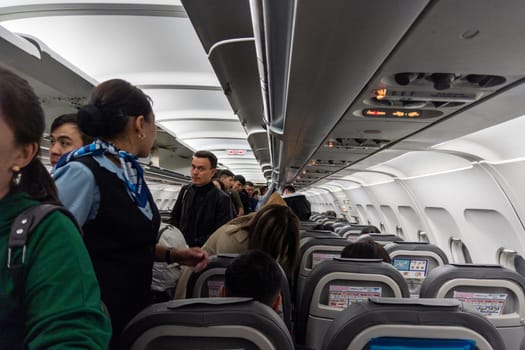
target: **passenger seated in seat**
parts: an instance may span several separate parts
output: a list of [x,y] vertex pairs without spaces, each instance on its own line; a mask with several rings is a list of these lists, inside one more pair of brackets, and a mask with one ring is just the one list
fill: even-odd
[[[202,247],[209,255],[226,254],[241,254],[251,249],[259,249],[269,254],[281,265],[288,276],[294,271],[299,255],[299,221],[296,215],[286,206],[275,204],[267,204],[260,210],[232,220],[214,232]],[[191,274],[191,269],[186,268],[178,282],[175,295],[175,299],[185,298],[187,283]]]
[[334,229],[333,226],[329,224],[317,224],[311,229],[315,230],[330,231],[332,231],[333,233]]
[[383,247],[382,245],[369,238],[365,238],[355,242],[351,243],[344,248],[341,254],[341,258],[349,258],[372,259],[382,259],[384,262],[391,263],[391,259],[387,251]]
[[361,235],[365,234],[374,233],[381,233],[381,232],[376,226],[370,225],[362,229],[360,233]]
[[[151,288],[153,292],[153,303],[158,303],[167,301],[172,299],[173,297],[176,285],[181,273],[181,265],[176,262],[169,264],[166,262],[154,262],[152,272],[152,281]],[[188,248],[182,232],[177,228],[167,223],[161,223],[159,231],[159,238],[157,243],[166,247],[178,249],[184,249]]]
[[242,254],[233,260],[231,265],[226,268],[224,284],[219,294],[224,297],[250,297],[273,308],[277,312],[281,303],[280,287],[282,275],[276,262],[271,256],[264,252],[259,250],[251,250]]
[[214,255],[224,253],[242,253],[250,249],[259,249],[269,254],[280,263],[283,268],[287,273],[291,273],[295,267],[299,252],[299,222],[297,217],[288,207],[276,204],[268,204],[258,211],[258,212],[234,219],[214,232],[202,248],[207,251],[209,255]]

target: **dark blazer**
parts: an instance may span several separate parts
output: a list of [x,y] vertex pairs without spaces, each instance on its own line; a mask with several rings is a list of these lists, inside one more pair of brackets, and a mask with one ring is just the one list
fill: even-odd
[[[184,186],[181,190],[171,214],[171,224],[180,229],[190,247],[195,246],[202,246],[214,231],[234,217],[232,209],[230,197],[225,193],[217,188],[211,183],[199,188],[192,184]],[[198,203],[194,203],[195,196],[204,196]]]

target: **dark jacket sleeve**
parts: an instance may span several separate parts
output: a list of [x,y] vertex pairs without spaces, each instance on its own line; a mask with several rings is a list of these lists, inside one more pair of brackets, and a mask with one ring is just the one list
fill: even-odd
[[181,188],[175,204],[171,213],[170,225],[171,224],[180,229],[180,222],[181,218],[183,201],[184,193],[186,192],[188,185],[186,185]]
[[231,203],[230,197],[226,194],[220,193],[217,203],[215,220],[215,224],[214,231],[235,217]]

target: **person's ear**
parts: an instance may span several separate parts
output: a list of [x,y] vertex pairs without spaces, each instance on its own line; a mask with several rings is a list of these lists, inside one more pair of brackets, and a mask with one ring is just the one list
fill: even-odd
[[31,144],[22,145],[17,148],[16,155],[10,168],[16,168],[21,169],[27,166],[34,158],[37,154],[39,147],[38,143],[29,143]]
[[272,309],[278,312],[282,303],[282,298],[281,293],[278,293],[272,305]]
[[212,173],[212,177],[214,177],[217,171],[217,170],[218,169],[215,168],[211,169]]
[[135,130],[139,136],[139,138],[142,138],[141,135],[144,135],[144,127],[145,119],[143,115],[140,115],[135,118],[134,125]]

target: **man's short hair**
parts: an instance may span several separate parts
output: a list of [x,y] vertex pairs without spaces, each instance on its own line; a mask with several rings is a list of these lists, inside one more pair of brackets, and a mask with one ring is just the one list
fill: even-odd
[[249,186],[254,187],[254,183],[250,181],[246,181],[246,185]]
[[230,170],[226,169],[221,169],[223,170],[219,170],[218,175],[217,175],[219,178],[223,176],[223,175],[229,177],[234,177],[233,171],[232,173]]
[[283,192],[287,190],[291,193],[295,193],[296,191],[294,186],[290,185],[286,185],[283,190]]
[[65,124],[74,124],[77,128],[80,135],[82,139],[83,144],[86,145],[92,142],[93,138],[88,136],[81,131],[78,125],[77,114],[73,113],[69,113],[71,114],[63,114],[55,118],[52,123],[50,129],[50,133],[51,133],[58,128]]
[[207,158],[209,161],[212,169],[216,168],[217,166],[217,158],[212,152],[205,150],[200,150],[196,152],[195,152],[193,156],[193,157],[198,158]]
[[244,186],[246,184],[246,180],[244,176],[240,175],[235,175],[233,179],[234,183],[235,181],[239,181],[242,186]]
[[276,261],[268,254],[260,250],[250,250],[236,257],[225,271],[224,289],[227,297],[250,297],[271,307],[281,290],[281,285],[282,273]]

